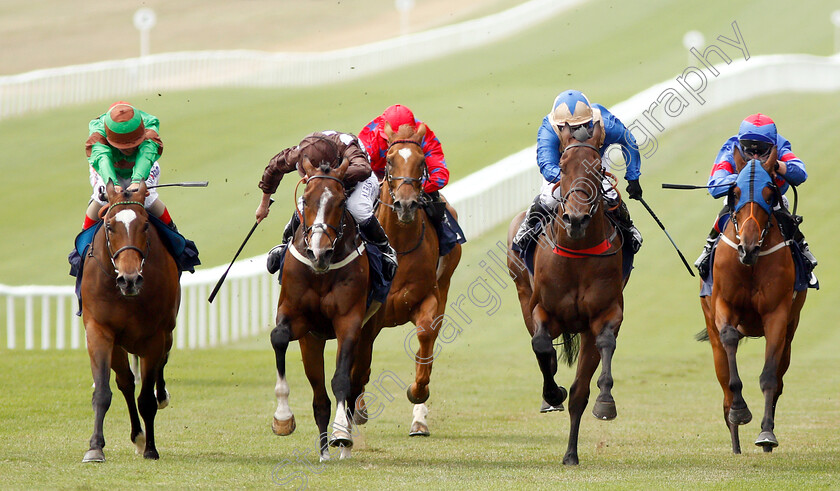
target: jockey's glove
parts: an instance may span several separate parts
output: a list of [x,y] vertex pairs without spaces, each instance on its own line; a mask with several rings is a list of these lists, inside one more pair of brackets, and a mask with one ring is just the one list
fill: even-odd
[[629,180],[627,185],[626,190],[630,199],[640,200],[642,197],[642,189],[637,178],[636,180]]

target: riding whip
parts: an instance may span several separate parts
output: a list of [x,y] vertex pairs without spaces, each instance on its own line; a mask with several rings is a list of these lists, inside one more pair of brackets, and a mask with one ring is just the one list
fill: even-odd
[[151,186],[147,186],[147,189],[159,188],[164,187],[207,187],[209,183],[208,181],[197,181],[193,182],[188,182],[172,183],[155,185]]
[[[212,303],[216,295],[220,289],[227,275],[247,242],[259,224],[259,221],[256,221],[252,227],[234,256],[230,264],[218,281],[210,295],[208,299],[208,303]],[[269,208],[274,201],[274,200],[273,198],[269,200]]]
[[670,235],[667,231],[662,223],[653,211],[645,201],[640,196],[638,199],[652,217],[663,231],[677,252],[680,258],[691,276],[694,277],[695,275],[684,256]]

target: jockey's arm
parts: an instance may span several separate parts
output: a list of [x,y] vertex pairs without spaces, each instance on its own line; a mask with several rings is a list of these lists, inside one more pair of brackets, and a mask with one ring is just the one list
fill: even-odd
[[290,172],[296,168],[296,163],[291,163],[287,161],[286,156],[293,149],[287,148],[275,155],[269,162],[265,169],[258,186],[263,192],[260,204],[256,211],[256,216],[257,222],[262,221],[268,214],[271,195],[275,193],[280,182],[284,174]]
[[601,112],[605,135],[602,148],[606,148],[610,145],[617,144],[621,147],[622,154],[625,162],[625,173],[624,177],[626,181],[638,180],[640,176],[641,158],[637,142],[632,134],[620,120],[602,106],[597,105]]
[[424,192],[431,193],[441,189],[448,183],[449,175],[443,151],[440,142],[431,129],[427,126],[426,132],[423,143],[423,150],[429,174],[429,179],[424,185]]
[[538,131],[537,139],[536,158],[541,175],[548,181],[553,183],[559,181],[561,172],[559,164],[560,158],[560,139],[551,127],[547,117],[545,117]]
[[788,183],[795,185],[799,185],[807,180],[807,173],[803,162],[792,152],[790,142],[779,135],[777,139],[778,162],[779,166],[777,172],[783,176]]
[[738,137],[734,135],[725,142],[719,151],[715,160],[708,182],[708,186],[714,186],[709,188],[709,193],[715,198],[719,198],[727,194],[732,183],[734,183],[737,177],[735,170],[733,154]]

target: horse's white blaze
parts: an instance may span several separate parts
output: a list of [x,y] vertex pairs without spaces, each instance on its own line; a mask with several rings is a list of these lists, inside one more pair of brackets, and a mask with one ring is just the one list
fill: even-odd
[[408,148],[403,148],[398,151],[398,155],[402,156],[407,163],[412,154],[412,151]]
[[310,243],[312,246],[315,257],[318,258],[322,255],[321,239],[325,232],[326,227],[318,224],[324,224],[326,206],[329,200],[333,195],[331,191],[327,188],[325,188],[320,200],[318,212],[313,225],[313,229],[314,231]]
[[414,418],[412,424],[418,422],[424,425],[427,425],[426,416],[429,412],[427,407],[424,402],[421,404],[415,404],[413,411]]
[[293,415],[288,403],[288,398],[290,391],[289,386],[285,378],[280,376],[278,372],[277,381],[275,387],[275,393],[278,404],[274,416],[278,421],[287,421],[292,418]]
[[123,223],[126,228],[126,232],[128,233],[131,222],[137,217],[136,213],[132,210],[128,209],[124,209],[114,215],[115,220],[121,223]]

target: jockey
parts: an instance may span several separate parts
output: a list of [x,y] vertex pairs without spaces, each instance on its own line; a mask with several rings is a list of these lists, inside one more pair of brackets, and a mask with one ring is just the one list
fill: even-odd
[[[792,152],[790,142],[779,134],[773,120],[767,116],[759,113],[748,116],[740,125],[738,134],[729,138],[723,145],[719,151],[709,179],[710,193],[715,199],[728,194],[729,185],[735,182],[737,175],[734,168],[734,152],[738,150],[745,160],[757,159],[762,161],[768,158],[774,146],[777,150],[777,163],[775,183],[783,195],[791,184],[795,186],[804,182],[807,178],[804,163]],[[714,226],[710,232],[703,250],[695,264],[702,278],[708,277],[710,266],[709,261],[713,245],[722,230],[720,217],[728,216],[729,210],[725,205],[719,214]],[[796,224],[791,227],[797,229],[793,239],[797,241],[805,259],[810,263],[812,270],[817,264],[817,260],[810,251],[802,233]],[[783,202],[775,212],[782,215],[782,220],[798,222],[797,217],[792,217],[787,209],[787,198],[783,196]]]
[[[421,144],[428,172],[428,177],[423,184],[423,190],[432,201],[425,209],[437,231],[440,242],[440,255],[446,255],[454,247],[455,243],[461,243],[465,241],[458,227],[445,211],[446,203],[441,199],[439,191],[448,183],[449,174],[440,141],[426,124],[426,133]],[[397,104],[387,107],[382,114],[367,124],[360,132],[359,138],[363,143],[370,157],[372,171],[380,178],[384,177],[386,164],[386,156],[388,149],[388,138],[384,130],[387,122],[395,133],[403,125],[410,125],[415,128],[424,123],[416,118],[411,110],[405,106]]]
[[[297,169],[302,176],[303,172],[299,167],[303,157],[307,157],[315,164],[325,161],[339,163],[346,157],[350,163],[343,182],[349,195],[346,202],[346,207],[357,223],[364,239],[376,247],[384,255],[383,271],[386,281],[393,279],[397,268],[396,252],[390,245],[388,238],[374,213],[374,206],[379,193],[379,184],[376,176],[372,174],[369,159],[360,141],[355,135],[333,131],[325,131],[308,134],[297,146],[284,149],[272,158],[264,171],[259,187],[263,192],[261,202],[256,211],[256,222],[261,222],[269,213],[270,196],[274,194],[283,176]],[[282,243],[269,252],[267,260],[267,269],[272,274],[278,271],[282,259],[300,221],[297,213],[293,213],[292,218],[286,226],[283,235]]]
[[[620,120],[599,104],[591,104],[584,94],[576,90],[567,90],[557,96],[548,115],[544,118],[538,131],[536,157],[539,168],[544,180],[540,194],[536,197],[512,242],[523,252],[530,241],[537,238],[537,223],[545,223],[552,215],[561,201],[551,190],[561,177],[560,161],[562,153],[560,135],[561,131],[567,124],[576,140],[584,141],[590,138],[595,124],[602,124],[602,141],[597,145],[602,157],[608,145],[619,144],[626,164],[625,178],[630,199],[642,199],[642,189],[639,183],[641,159],[637,144],[633,136]],[[612,217],[632,246],[634,252],[638,251],[642,243],[641,234],[632,223],[625,201],[619,201],[618,194],[609,180],[604,176],[603,185],[605,198],[608,204],[606,213]],[[617,204],[615,211],[608,211]]]
[[98,211],[108,202],[104,192],[107,181],[113,181],[118,192],[124,189],[137,188],[143,180],[149,188],[145,203],[145,208],[173,230],[177,230],[164,203],[159,199],[157,190],[151,187],[157,185],[161,171],[158,160],[163,150],[163,144],[158,132],[159,124],[158,118],[135,108],[122,100],[113,104],[108,111],[89,123],[89,135],[85,147],[89,165],[90,182],[93,188],[91,199],[85,215],[83,230],[89,229],[99,221]]

